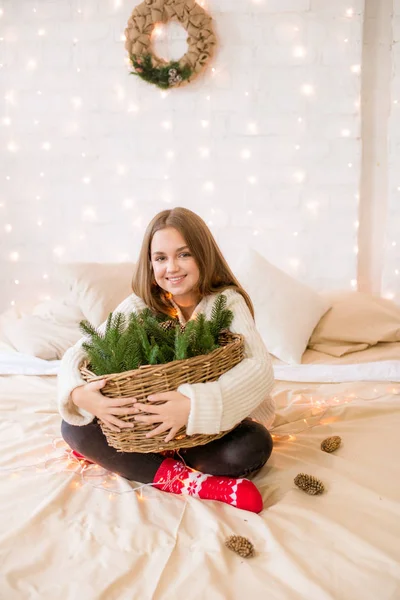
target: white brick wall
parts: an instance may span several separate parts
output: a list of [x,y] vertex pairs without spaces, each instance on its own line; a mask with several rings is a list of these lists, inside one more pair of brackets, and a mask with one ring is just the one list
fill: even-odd
[[[159,91],[130,75],[121,34],[135,3],[124,0],[57,0],[2,0],[0,18],[1,122],[0,268],[5,282],[0,295],[0,309],[32,293],[40,297],[49,292],[58,261],[116,261],[136,258],[144,226],[157,211],[180,204],[198,212],[207,221],[229,258],[232,240],[258,248],[270,261],[318,289],[350,288],[357,276],[357,194],[359,189],[361,148],[359,107],[360,76],[351,69],[361,63],[363,3],[325,0],[207,0],[206,5],[213,17],[220,45],[211,71],[183,90],[173,90],[163,97]],[[156,46],[181,55],[185,33],[175,26]],[[303,85],[314,86],[312,95],[302,93]],[[29,60],[36,60],[36,69],[29,68]],[[18,252],[18,262],[12,260],[12,252]],[[50,281],[41,279],[44,273],[50,274]]]

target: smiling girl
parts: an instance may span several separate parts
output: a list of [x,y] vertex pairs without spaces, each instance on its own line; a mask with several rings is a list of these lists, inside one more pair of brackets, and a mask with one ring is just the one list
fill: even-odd
[[[274,417],[274,406],[270,394],[274,382],[271,358],[255,326],[252,302],[231,271],[206,224],[198,215],[185,208],[177,208],[157,213],[147,228],[132,283],[133,293],[114,310],[128,315],[148,307],[156,313],[162,313],[178,319],[182,325],[202,312],[209,320],[216,296],[222,292],[227,298],[226,308],[232,311],[234,316],[230,331],[244,335],[245,357],[241,362],[214,382],[179,385],[177,390],[148,396],[150,402],[165,401],[158,405],[145,405],[134,398],[108,398],[100,392],[105,380],[87,383],[80,376],[79,368],[86,355],[82,347],[85,337],[66,352],[62,360],[58,380],[58,401],[60,414],[63,418],[61,429],[63,438],[76,453],[127,479],[152,484],[160,490],[223,502],[258,513],[262,510],[262,498],[255,485],[244,477],[255,473],[267,462],[272,450],[272,439],[267,429]],[[168,458],[162,454],[122,453],[109,446],[95,417],[114,430],[135,426],[118,418],[126,414],[136,414],[135,420],[155,425],[148,437],[166,432],[165,441],[172,440],[181,427],[185,425],[188,436],[196,433],[213,434],[228,431],[224,436],[205,445],[184,449]],[[97,329],[102,332],[106,329],[104,323]]]

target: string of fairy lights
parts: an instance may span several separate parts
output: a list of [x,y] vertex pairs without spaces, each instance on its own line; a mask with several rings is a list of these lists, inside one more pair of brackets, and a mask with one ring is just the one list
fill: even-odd
[[[70,110],[62,130],[76,136],[76,153],[82,160],[81,176],[76,178],[77,195],[86,198],[84,189],[92,189],[98,175],[93,169],[84,167],[88,154],[86,144],[81,144],[85,111],[89,108],[85,96],[85,62],[79,49],[84,41],[81,33],[71,34],[70,41],[64,40],[65,46],[71,53],[71,68],[82,85],[82,93],[72,92],[69,99]],[[19,179],[24,171],[24,142],[18,122],[21,90],[10,87],[4,91],[4,112],[0,120],[6,140],[5,151],[14,162],[10,173],[5,171],[3,193],[0,199],[0,215],[11,213],[12,200],[8,198],[19,165]],[[259,150],[251,143],[261,135],[261,124],[246,111],[244,127],[248,138],[236,158],[247,171],[245,176],[247,205],[243,219],[250,224],[252,237],[261,238],[264,232],[259,223],[259,213],[252,204],[252,190],[256,190],[262,179],[262,173],[257,173],[253,165],[259,160]],[[217,58],[208,75],[208,81],[198,93],[201,97],[203,112],[198,119],[199,143],[197,151],[198,161],[212,163],[216,149],[211,142],[213,94],[217,93],[214,81],[227,76],[228,67]],[[143,119],[143,103],[147,103],[144,95],[132,97],[133,79],[127,76],[130,69],[129,58],[123,48],[125,36],[122,30],[116,37],[121,46],[121,63],[125,63],[126,73],[125,82],[112,84],[114,97],[120,113],[125,113],[128,119]],[[54,227],[47,217],[47,204],[52,187],[51,172],[44,168],[38,170],[35,180],[29,183],[30,193],[37,209],[37,215],[31,226],[32,240],[44,230]],[[290,65],[302,65],[314,49],[306,38],[306,28],[289,19],[286,26],[282,25],[280,31]],[[159,159],[166,169],[162,180],[169,186],[164,189],[160,180],[160,199],[165,206],[174,206],[173,186],[176,175],[172,175],[170,167],[177,160],[178,151],[174,144],[174,121],[163,117],[159,124],[160,132],[165,132],[171,142]],[[0,73],[12,72],[6,60],[17,48],[21,40],[17,25],[12,24],[13,9],[0,6]],[[69,235],[76,245],[83,248],[87,241],[90,225],[100,222],[102,207],[84,201],[77,217],[76,229]],[[15,248],[19,235],[18,211],[15,211],[13,220],[3,217],[4,246],[9,245],[8,249],[1,259],[17,265],[27,260],[27,251]],[[127,189],[126,195],[114,203],[121,211],[121,222],[129,224],[135,233],[141,233],[146,223],[141,204]],[[61,143],[59,137],[41,136],[44,114],[38,116],[33,109],[29,117],[38,141],[36,152],[46,166],[45,156],[57,155]],[[26,22],[31,28],[30,37],[39,41],[53,38],[53,21],[41,18],[42,7],[34,3],[24,4],[31,13]],[[205,177],[201,189],[209,210],[208,225],[217,228],[223,213],[218,205],[219,178]],[[313,103],[295,118],[301,129],[307,122],[308,112],[318,101],[320,90],[318,83],[310,77],[298,86],[299,107],[304,107],[302,100]],[[24,54],[23,64],[18,68],[30,76],[33,88],[36,75],[54,69],[43,64],[39,43],[31,43],[36,52]],[[338,8],[337,16],[343,23],[343,35],[337,34],[338,50],[345,51],[352,46],[346,22],[360,22],[359,11],[350,6],[344,10]],[[83,33],[82,25],[90,19],[90,3],[77,2],[72,9],[72,22],[80,25],[76,30]],[[305,168],[294,168],[286,183],[295,190],[299,188],[306,191],[309,174]],[[68,232],[51,250],[50,254],[54,263],[69,259]],[[126,0],[109,0],[109,10],[120,16],[122,29],[132,8]],[[309,219],[316,221],[323,207],[317,197],[304,201],[304,207]],[[360,80],[361,64],[353,61],[354,53],[349,51],[349,62],[343,64],[343,69]],[[168,48],[168,27],[161,24],[154,29],[154,44],[163,43]],[[129,162],[116,160],[114,175],[122,182],[129,171]],[[346,123],[337,130],[337,138],[357,139],[358,133]],[[294,131],[292,148],[298,155],[300,165],[303,145],[302,135]],[[287,256],[287,266],[296,274],[303,263],[299,256]],[[173,92],[149,89],[148,94],[159,94],[159,101],[173,102]],[[296,249],[304,234],[300,227],[289,234]],[[245,84],[240,93],[244,99],[252,100],[257,92]],[[47,89],[38,85],[35,91],[36,98],[46,103]],[[119,252],[109,257],[113,261],[131,260],[128,252]],[[266,0],[248,0],[248,11],[262,7]],[[354,215],[356,216],[360,196],[354,189]],[[360,98],[354,97],[354,110],[359,120]],[[209,0],[200,0],[199,4],[212,12],[213,8]],[[12,283],[16,286],[24,285],[23,276],[16,276]],[[360,221],[354,220],[352,236],[356,239]],[[349,169],[357,168],[355,159],[344,164]],[[51,276],[47,270],[40,275],[47,282]],[[357,289],[357,279],[348,281],[352,289]],[[352,250],[354,255],[358,255],[358,246],[355,242]],[[394,298],[395,292],[387,291],[385,296]],[[12,297],[10,304],[15,306],[16,300]]]
[[[292,422],[278,424],[269,429],[274,441],[275,452],[287,452],[289,445],[295,444],[298,440],[302,446],[304,442],[302,434],[312,429],[320,428],[321,437],[327,435],[327,430],[334,431],[336,423],[338,419],[336,413],[355,403],[363,403],[374,402],[383,398],[400,396],[400,385],[389,384],[378,384],[381,389],[375,388],[362,389],[360,393],[344,391],[333,394],[321,392],[317,390],[307,391],[307,389],[291,390],[287,392],[289,396],[288,405],[295,408],[296,420]],[[0,471],[12,479],[20,478],[20,472],[26,471],[38,474],[49,473],[66,473],[74,476],[69,486],[76,491],[87,486],[101,490],[107,493],[109,500],[113,500],[119,496],[126,494],[136,494],[139,500],[147,500],[145,490],[154,484],[137,484],[109,471],[97,464],[91,463],[72,454],[72,450],[63,439],[48,433],[44,436],[51,438],[51,450],[43,459],[38,462],[7,467],[0,467]],[[185,462],[182,456],[181,460]]]

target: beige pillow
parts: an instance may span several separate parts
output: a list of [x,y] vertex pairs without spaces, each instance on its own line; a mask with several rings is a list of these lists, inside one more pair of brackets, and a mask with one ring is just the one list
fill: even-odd
[[70,289],[72,301],[76,302],[86,319],[97,328],[119,304],[132,293],[131,284],[135,263],[72,263],[60,265],[58,279]]
[[400,307],[390,300],[360,292],[343,292],[323,295],[332,301],[332,307],[320,320],[313,332],[308,344],[309,348],[335,356],[342,356],[351,352],[362,350],[375,345],[379,342],[400,342]]

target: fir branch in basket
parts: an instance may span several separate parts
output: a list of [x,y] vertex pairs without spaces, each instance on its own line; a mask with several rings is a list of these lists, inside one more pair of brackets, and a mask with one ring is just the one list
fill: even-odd
[[220,294],[215,301],[212,311],[210,320],[206,320],[205,314],[199,314],[195,319],[188,322],[185,327],[181,327],[177,320],[166,320],[166,315],[155,315],[148,307],[139,313],[130,314],[127,322],[126,316],[122,313],[110,314],[107,320],[105,331],[102,335],[87,321],[82,321],[79,328],[90,339],[83,343],[82,347],[86,352],[91,371],[97,375],[113,374],[136,369],[143,365],[165,364],[169,362],[207,354],[219,347],[218,339],[221,331],[230,327],[233,319],[233,312],[226,309],[226,296]]

